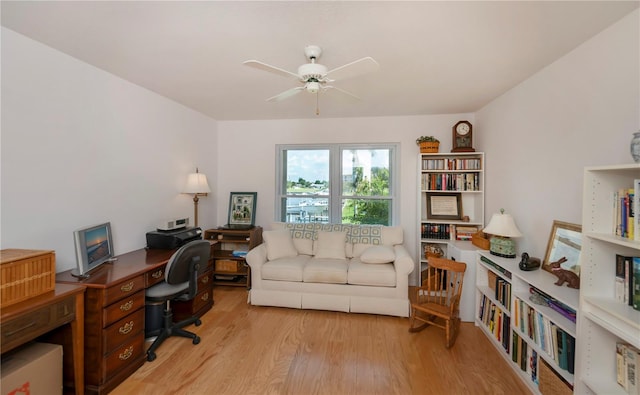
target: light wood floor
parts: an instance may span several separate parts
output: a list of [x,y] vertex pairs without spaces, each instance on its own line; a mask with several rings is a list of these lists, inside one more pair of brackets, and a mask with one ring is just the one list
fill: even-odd
[[146,363],[113,391],[111,395],[134,394],[162,395],[168,394],[372,394],[528,394],[528,390],[477,327],[470,323],[463,323],[457,342],[449,351],[444,346],[444,331],[431,327],[414,334],[408,333],[408,318],[346,313],[251,306],[246,304],[247,291],[241,288],[217,287],[214,291],[214,308],[203,316],[201,327],[189,327],[203,339],[199,345],[193,345],[189,339],[174,337],[169,339],[158,349],[156,361]]

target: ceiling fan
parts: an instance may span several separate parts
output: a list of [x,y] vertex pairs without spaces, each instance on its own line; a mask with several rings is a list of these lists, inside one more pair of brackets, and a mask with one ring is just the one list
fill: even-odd
[[322,53],[322,49],[318,46],[314,45],[309,45],[304,48],[304,52],[309,62],[300,66],[296,73],[255,60],[248,60],[243,63],[244,65],[276,74],[286,77],[297,79],[302,85],[287,90],[279,94],[266,99],[268,101],[280,101],[286,99],[304,91],[315,94],[331,89],[356,99],[360,98],[349,92],[331,85],[335,81],[354,77],[378,70],[379,66],[377,62],[371,57],[365,57],[339,67],[330,70],[325,66],[316,62]]

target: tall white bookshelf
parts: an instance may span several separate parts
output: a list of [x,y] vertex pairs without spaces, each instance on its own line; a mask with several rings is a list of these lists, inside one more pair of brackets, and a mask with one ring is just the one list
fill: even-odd
[[[418,159],[418,211],[417,248],[418,256],[416,260],[417,265],[416,272],[421,273],[429,264],[424,252],[427,244],[435,244],[442,249],[445,257],[450,256],[448,249],[450,242],[456,242],[456,227],[473,227],[480,229],[484,227],[484,192],[485,176],[484,172],[485,156],[484,152],[463,152],[459,153],[420,153]],[[437,215],[429,215],[428,205],[431,197],[458,195],[460,201],[460,219],[444,219]],[[470,241],[456,244],[463,249],[475,250]],[[468,266],[466,277],[475,278],[475,273],[471,273]],[[468,249],[463,245],[469,244]]]
[[640,256],[640,242],[614,235],[613,197],[615,192],[622,188],[631,188],[635,179],[640,179],[640,163],[614,166],[587,167],[584,171],[582,233],[582,249],[580,258],[581,284],[577,332],[576,376],[574,393],[581,394],[623,395],[627,393],[616,381],[616,343],[623,341],[640,349],[640,311],[615,300],[615,264],[616,254],[628,256]]

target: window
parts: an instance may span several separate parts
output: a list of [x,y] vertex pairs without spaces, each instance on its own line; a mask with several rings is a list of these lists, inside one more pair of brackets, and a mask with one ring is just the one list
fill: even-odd
[[316,145],[278,145],[278,154],[276,200],[276,218],[281,221],[290,222],[350,223],[359,224],[376,224],[391,225],[393,221],[394,207],[397,200],[395,182],[396,156],[397,144],[371,145],[343,145],[333,144],[320,146]]

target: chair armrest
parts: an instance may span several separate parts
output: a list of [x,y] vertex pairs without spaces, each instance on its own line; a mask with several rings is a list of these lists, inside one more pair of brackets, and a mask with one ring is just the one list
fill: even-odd
[[414,261],[403,244],[399,244],[394,246],[395,255],[396,255],[394,263],[396,274],[399,275],[407,276],[414,271],[415,267]]

